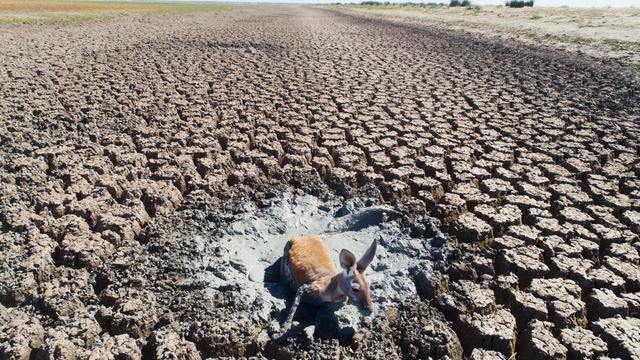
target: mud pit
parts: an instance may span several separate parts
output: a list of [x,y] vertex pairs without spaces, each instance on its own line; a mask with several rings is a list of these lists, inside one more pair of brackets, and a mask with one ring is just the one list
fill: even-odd
[[[335,264],[339,264],[338,255],[342,248],[347,248],[356,254],[363,254],[374,239],[379,243],[377,255],[366,275],[372,284],[372,296],[375,306],[373,317],[384,316],[384,309],[390,305],[395,305],[416,293],[410,270],[420,267],[425,270],[430,269],[430,239],[412,239],[399,222],[392,220],[403,215],[389,206],[357,207],[355,199],[344,203],[336,199],[321,200],[311,195],[296,195],[286,193],[272,200],[267,207],[261,209],[253,204],[229,224],[221,239],[214,239],[223,250],[214,255],[215,259],[204,259],[204,266],[209,268],[209,261],[218,262],[220,256],[229,259],[230,266],[204,278],[214,288],[238,283],[246,297],[264,297],[266,302],[277,302],[274,297],[281,299],[291,296],[278,281],[278,261],[288,240],[304,234],[315,234],[321,236],[333,256]],[[344,306],[337,313],[341,326],[352,326],[357,332],[359,316],[355,306]]]
[[[1,28],[0,91],[0,358],[207,358],[259,356],[281,358],[484,358],[549,358],[638,357],[640,302],[640,157],[640,89],[637,80],[613,65],[508,40],[498,41],[432,24],[399,24],[306,7],[278,6],[234,10],[226,13],[143,17],[66,27]],[[344,306],[339,325],[358,329],[312,339],[306,330],[284,339],[272,338],[285,303],[261,283],[260,270],[282,253],[281,245],[294,222],[276,228],[276,233],[258,236],[270,220],[298,209],[284,194],[303,191],[329,206],[311,212],[320,227],[328,226],[343,202],[354,202],[354,209],[388,205],[403,216],[341,236],[363,238],[382,233],[390,262],[411,274],[397,274],[378,263],[377,315],[361,320]],[[264,243],[274,247],[247,249],[255,263],[236,253],[239,246]],[[344,246],[357,252],[362,240]],[[305,194],[295,196],[305,209]]]
[[[334,195],[320,184],[321,196],[287,188],[273,192],[259,201],[227,200],[207,212],[192,208],[190,201],[170,216],[156,219],[145,230],[144,247],[127,249],[98,271],[98,292],[117,304],[120,295],[153,303],[153,309],[137,308],[136,316],[123,324],[111,309],[103,307],[95,313],[98,320],[115,331],[155,334],[182,334],[197,347],[190,348],[185,344],[172,344],[186,352],[196,351],[205,356],[244,356],[260,354],[269,357],[313,357],[314,353],[345,353],[357,358],[371,352],[392,355],[402,351],[401,337],[393,331],[412,332],[416,324],[413,313],[424,317],[425,323],[445,329],[443,333],[429,332],[418,336],[421,350],[434,354],[460,353],[460,344],[442,316],[419,301],[415,282],[418,277],[437,278],[451,250],[444,235],[431,224],[432,219],[408,213],[406,209],[378,204],[376,199],[342,198]],[[372,284],[374,307],[373,315],[362,317],[354,305],[331,307],[301,306],[292,330],[284,334],[281,327],[292,294],[278,282],[278,262],[287,239],[305,233],[315,233],[323,237],[335,257],[343,246],[361,254],[375,238],[379,240],[378,255],[366,273]],[[149,352],[158,351],[158,346],[151,343],[146,345]],[[144,279],[135,275],[144,271]]]

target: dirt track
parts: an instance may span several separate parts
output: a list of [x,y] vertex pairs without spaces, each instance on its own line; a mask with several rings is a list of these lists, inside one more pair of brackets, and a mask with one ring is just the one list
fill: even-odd
[[[0,171],[2,232],[0,240],[0,358],[167,358],[231,357],[459,358],[549,358],[640,357],[640,145],[640,86],[616,67],[514,43],[501,43],[432,26],[406,26],[344,15],[326,10],[292,6],[246,9],[214,14],[139,17],[80,26],[18,28],[4,26],[0,32]],[[292,228],[261,229],[250,219],[277,217],[302,190],[316,197],[321,211],[339,219],[385,202],[404,215],[372,223],[388,236],[382,246],[387,253],[422,262],[396,274],[391,263],[373,266],[404,299],[390,305],[385,288],[372,288],[379,311],[370,319],[330,318],[316,327],[314,341],[308,328],[287,338],[277,338],[284,302],[268,290],[270,279],[252,279],[244,263],[234,260],[232,239],[261,238],[260,231],[285,234]],[[416,289],[403,288],[408,279]],[[301,315],[302,328],[310,322]]]

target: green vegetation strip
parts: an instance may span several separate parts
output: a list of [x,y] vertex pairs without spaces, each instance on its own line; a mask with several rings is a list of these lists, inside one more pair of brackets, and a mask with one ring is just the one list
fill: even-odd
[[67,25],[88,22],[102,21],[134,14],[173,14],[220,11],[229,9],[235,5],[219,3],[171,2],[125,1],[118,2],[114,1],[76,1],[54,0],[0,0],[0,25]]

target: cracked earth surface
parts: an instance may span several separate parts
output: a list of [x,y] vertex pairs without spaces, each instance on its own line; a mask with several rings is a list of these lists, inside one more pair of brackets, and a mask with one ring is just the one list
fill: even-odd
[[[567,54],[443,29],[435,25],[402,25],[306,7],[283,6],[239,9],[223,13],[130,18],[81,26],[17,28],[4,26],[0,35],[0,189],[0,357],[9,359],[270,357],[279,358],[419,358],[526,359],[611,357],[625,359],[640,358],[640,146],[640,98],[638,84],[618,68]],[[412,239],[403,250],[425,263],[405,274],[415,285],[396,306],[387,306],[349,336],[303,331],[286,339],[276,338],[279,307],[264,312],[266,297],[247,298],[240,284],[211,287],[199,275],[234,266],[211,234],[219,234],[251,205],[269,209],[283,192],[307,192],[339,208],[343,198],[363,206],[387,204],[403,215],[393,223]],[[203,253],[213,255],[204,269],[196,266]]]

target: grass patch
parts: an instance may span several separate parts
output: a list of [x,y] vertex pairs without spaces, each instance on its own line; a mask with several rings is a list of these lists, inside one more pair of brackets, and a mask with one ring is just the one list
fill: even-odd
[[468,6],[470,7],[466,7],[463,14],[465,16],[477,16],[480,14],[481,10],[482,9],[478,6]]
[[[610,48],[610,50],[614,52],[623,51],[640,51],[640,42],[634,41],[627,41],[612,39],[601,39],[601,40],[590,38],[577,36],[563,35],[547,35],[547,38],[551,38],[553,40],[562,43],[577,45],[604,45]],[[532,33],[531,37],[536,37]]]
[[14,17],[9,16],[5,17],[0,17],[0,25],[68,25],[86,22],[91,22],[111,19],[120,16],[114,12],[109,14],[91,14],[93,15],[85,14],[40,14],[28,16]]
[[624,41],[612,39],[603,39],[603,43],[609,46],[611,50],[616,52],[619,51],[640,51],[640,42],[628,41]]
[[408,2],[402,3],[371,1],[364,1],[360,3],[336,3],[330,4],[336,6],[342,6],[365,9],[395,9],[408,8],[422,9],[439,8],[443,8],[447,6],[442,3],[414,3]]
[[482,7],[475,5],[471,5],[470,0],[452,0],[448,3],[432,2],[423,3],[405,2],[401,3],[395,2],[366,1],[358,3],[333,3],[328,5],[338,8],[347,8],[366,10],[403,10],[437,14],[459,14],[465,16],[478,16],[482,11]]
[[44,0],[0,0],[0,25],[66,25],[87,22],[106,20],[126,15],[151,13],[160,14],[172,14],[211,11],[219,11],[231,8],[231,4],[211,3],[193,3],[189,2],[177,3],[156,3],[140,1],[98,1]]
[[591,44],[595,42],[595,40],[591,38],[582,37],[578,36],[562,35],[551,35],[550,37],[557,42],[578,45],[587,45]]

